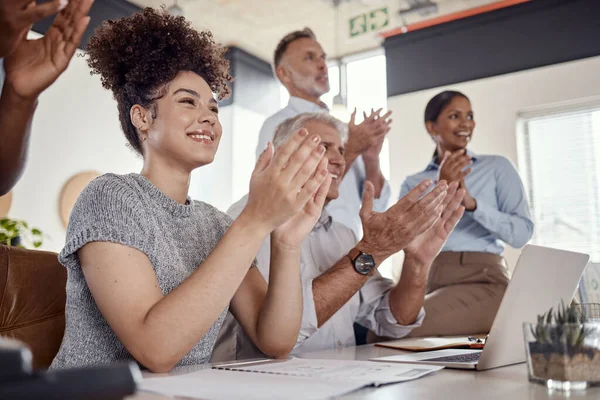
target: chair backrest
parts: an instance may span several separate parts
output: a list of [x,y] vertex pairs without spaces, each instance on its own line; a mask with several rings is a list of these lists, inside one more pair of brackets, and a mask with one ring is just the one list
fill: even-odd
[[587,265],[578,287],[578,295],[580,303],[600,303],[600,263],[589,262]]
[[58,257],[56,253],[34,250],[30,250],[0,245],[0,335],[20,340],[30,347],[33,357],[33,369],[47,368],[55,356],[60,346],[64,332],[65,322],[66,284],[67,275],[66,270],[58,261]]

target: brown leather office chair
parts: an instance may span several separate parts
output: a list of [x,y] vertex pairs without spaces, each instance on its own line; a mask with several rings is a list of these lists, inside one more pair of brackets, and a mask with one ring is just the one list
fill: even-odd
[[23,249],[0,245],[0,336],[15,338],[28,345],[33,355],[33,369],[48,368],[57,353],[64,333],[65,319],[66,283],[67,274],[65,269],[58,261],[56,253],[34,250]]

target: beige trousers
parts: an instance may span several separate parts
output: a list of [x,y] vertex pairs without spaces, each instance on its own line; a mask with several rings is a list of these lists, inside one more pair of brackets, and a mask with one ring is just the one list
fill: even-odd
[[429,274],[427,290],[424,302],[424,307],[426,314],[422,326],[413,330],[409,336],[413,337],[447,335],[460,335],[482,333],[487,333],[490,329],[509,281],[509,276],[505,259],[501,256],[488,253],[464,252],[443,252],[434,260]]

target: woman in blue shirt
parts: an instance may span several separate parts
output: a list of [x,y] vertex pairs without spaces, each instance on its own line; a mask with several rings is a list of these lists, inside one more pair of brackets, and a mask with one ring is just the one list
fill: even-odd
[[509,280],[506,263],[503,254],[505,244],[518,248],[524,246],[532,236],[534,224],[531,219],[523,184],[516,170],[509,160],[501,156],[489,155],[477,155],[467,149],[475,127],[474,114],[469,100],[464,94],[454,91],[444,91],[431,99],[425,108],[425,126],[436,145],[434,156],[424,170],[406,178],[401,189],[400,198],[424,179],[456,181],[467,191],[463,202],[465,213],[431,267],[424,306],[426,314],[423,324],[412,332],[410,336],[456,335],[488,332],[491,326]]

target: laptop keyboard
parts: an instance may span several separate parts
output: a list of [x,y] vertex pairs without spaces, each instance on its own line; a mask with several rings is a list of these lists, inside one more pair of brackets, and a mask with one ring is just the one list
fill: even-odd
[[470,363],[476,362],[479,360],[481,353],[480,352],[476,353],[471,353],[462,355],[450,356],[440,357],[421,360],[424,361],[428,361],[447,362]]

